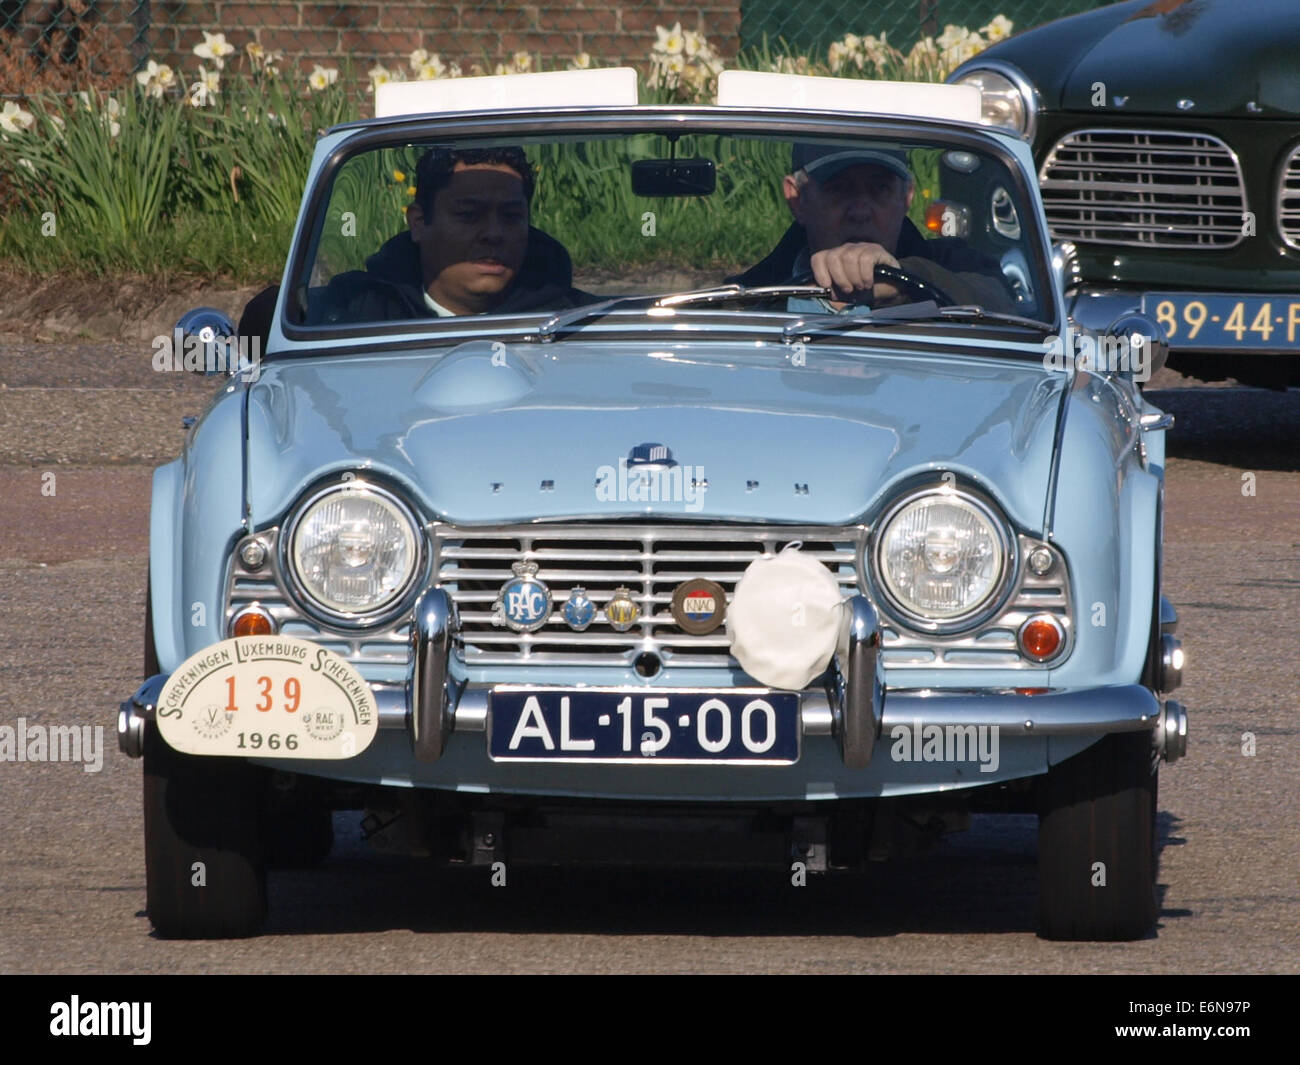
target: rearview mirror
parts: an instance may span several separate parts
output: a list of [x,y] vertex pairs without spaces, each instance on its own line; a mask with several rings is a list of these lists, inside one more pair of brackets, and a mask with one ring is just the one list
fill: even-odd
[[637,160],[632,163],[632,187],[635,194],[644,197],[699,196],[712,194],[716,187],[716,171],[714,162],[706,158]]

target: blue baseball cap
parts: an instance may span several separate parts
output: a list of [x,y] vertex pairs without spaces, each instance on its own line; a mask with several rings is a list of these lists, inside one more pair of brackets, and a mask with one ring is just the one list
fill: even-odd
[[909,182],[913,179],[910,169],[901,152],[860,148],[849,146],[824,146],[797,142],[792,149],[792,170],[804,170],[809,176],[821,181],[827,180],[848,167],[859,165],[874,165],[888,170]]

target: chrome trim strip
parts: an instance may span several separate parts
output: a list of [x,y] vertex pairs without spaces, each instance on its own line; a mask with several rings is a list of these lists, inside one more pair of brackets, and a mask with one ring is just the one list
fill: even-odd
[[1059,690],[1037,695],[948,691],[937,689],[890,689],[885,694],[882,736],[887,736],[893,727],[922,725],[995,727],[1008,736],[1081,735],[1154,729],[1161,713],[1156,695],[1140,684]]
[[844,764],[851,769],[866,768],[871,759],[883,717],[883,672],[879,655],[881,640],[877,616],[866,596],[858,595],[848,600],[849,620],[849,641],[839,733],[839,747]]
[[[1119,731],[1138,731],[1155,728],[1161,711],[1154,693],[1138,684],[1091,688],[1059,689],[1032,696],[1016,692],[961,689],[882,689],[878,734],[885,737],[895,725],[994,725],[1009,736],[1082,735]],[[450,713],[456,733],[486,732],[488,696],[494,685],[470,685],[461,690]],[[832,736],[832,709],[824,692],[800,692],[800,713],[804,736]],[[395,703],[386,698],[380,701],[381,728],[400,727]]]
[[413,657],[410,686],[412,714],[412,740],[415,757],[422,762],[434,762],[442,755],[453,726],[447,683],[449,658],[454,634],[458,627],[455,604],[443,588],[433,587],[420,594],[413,611],[412,642]]

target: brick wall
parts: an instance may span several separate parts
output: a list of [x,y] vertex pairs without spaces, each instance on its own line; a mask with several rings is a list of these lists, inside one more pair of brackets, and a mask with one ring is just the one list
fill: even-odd
[[309,67],[316,63],[338,67],[346,56],[361,76],[375,62],[406,68],[410,52],[419,47],[463,64],[501,61],[519,49],[543,56],[548,66],[562,65],[578,52],[589,52],[596,61],[644,63],[655,38],[654,26],[681,22],[683,28],[704,32],[720,55],[734,55],[740,32],[740,0],[707,0],[703,4],[685,5],[662,0],[569,0],[538,0],[534,3],[376,2],[312,2],[301,0],[72,0],[71,5],[55,0],[1,0],[0,21],[30,40],[45,26],[47,36],[82,21],[94,24],[96,44],[130,51],[138,62],[148,57],[193,71],[199,62],[190,49],[203,40],[202,31],[221,32],[238,47],[255,40],[268,50],[279,50]]

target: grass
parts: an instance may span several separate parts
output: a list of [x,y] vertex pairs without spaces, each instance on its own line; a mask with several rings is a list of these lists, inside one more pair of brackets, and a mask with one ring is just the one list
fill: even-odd
[[[252,284],[281,274],[316,136],[324,128],[360,117],[361,106],[346,89],[349,77],[314,93],[297,77],[272,77],[250,70],[225,72],[212,106],[192,107],[185,95],[155,97],[134,86],[111,96],[84,93],[82,99],[43,92],[28,100],[31,128],[0,138],[0,266],[19,273],[89,277],[139,276]],[[646,199],[633,195],[627,173],[631,160],[665,155],[663,137],[645,137],[527,148],[538,172],[532,222],[567,244],[575,262],[596,270],[667,261],[730,269],[764,256],[789,221],[779,188],[789,160],[776,144],[715,136],[682,138],[676,155],[714,158],[719,179],[715,193],[708,198]],[[361,266],[382,240],[402,229],[416,149],[394,149],[353,158],[338,175],[318,257],[327,274]],[[919,222],[926,201],[920,190],[933,189],[938,164],[915,153],[918,195],[911,214]],[[739,63],[761,69],[796,62],[765,46]],[[686,99],[690,94],[682,85],[643,89],[646,102]],[[825,66],[805,56],[799,68],[826,74]]]

